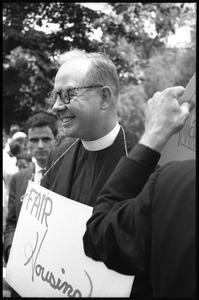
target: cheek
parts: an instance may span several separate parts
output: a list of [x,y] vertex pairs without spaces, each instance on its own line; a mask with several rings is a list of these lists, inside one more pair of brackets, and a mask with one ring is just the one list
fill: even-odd
[[90,111],[86,111],[88,112],[84,112],[80,113],[79,117],[77,117],[78,124],[81,129],[82,130],[86,130],[90,129],[90,128],[96,120],[96,118],[94,114]]
[[77,117],[81,120],[85,122],[90,122],[97,119],[98,118],[100,113],[99,108],[96,103],[90,103],[90,106],[88,102],[87,105],[82,106],[77,112]]
[[28,148],[30,152],[31,152],[35,151],[36,147],[35,147],[31,145],[30,144]]
[[55,141],[51,143],[45,147],[48,152],[50,153],[50,151],[54,148],[55,144]]

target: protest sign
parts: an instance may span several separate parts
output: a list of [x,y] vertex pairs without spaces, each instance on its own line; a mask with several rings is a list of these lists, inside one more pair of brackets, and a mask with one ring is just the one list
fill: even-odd
[[[179,133],[172,136],[167,143],[161,153],[161,157],[158,163],[161,165],[170,161],[174,160],[178,160],[195,159],[196,136],[196,107],[194,107],[189,116],[185,124],[185,125]],[[186,87],[184,92],[178,101],[181,103],[189,101],[196,103],[195,90],[196,92],[196,78],[194,74]]]
[[6,280],[16,291],[21,297],[129,297],[134,277],[132,276],[126,276],[109,269],[101,262],[97,262],[88,257],[84,254],[82,238],[86,228],[86,223],[92,212],[92,207],[77,202],[59,195],[42,187],[31,181],[29,181],[17,225],[14,237],[6,272]]

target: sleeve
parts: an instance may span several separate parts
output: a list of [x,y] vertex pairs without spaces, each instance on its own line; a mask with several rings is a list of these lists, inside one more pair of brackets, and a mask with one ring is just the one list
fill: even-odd
[[143,166],[148,169],[152,171],[154,170],[156,166],[161,155],[160,153],[142,144],[138,143],[130,152],[129,154],[129,158]]
[[8,208],[8,212],[4,234],[4,256],[5,262],[7,262],[9,257],[9,251],[12,244],[14,234],[17,223],[16,208],[16,175],[13,175],[13,176],[10,183],[9,190]]
[[[159,153],[154,153],[148,148],[142,145],[137,145],[133,148],[136,154],[129,157],[122,157],[115,170],[107,182],[100,194],[93,210],[93,214],[87,223],[87,228],[83,238],[84,248],[86,255],[96,260],[103,261],[107,267],[124,274],[133,275],[143,274],[150,271],[149,261],[150,249],[151,223],[151,195],[155,179],[146,184],[149,177],[153,172],[159,158]],[[153,162],[150,158],[153,157]]]

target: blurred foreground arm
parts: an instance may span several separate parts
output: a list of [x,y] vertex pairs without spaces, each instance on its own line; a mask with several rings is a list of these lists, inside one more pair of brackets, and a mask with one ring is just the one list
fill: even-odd
[[[92,217],[87,221],[87,229],[83,238],[85,253],[94,259],[103,261],[107,266],[125,274],[138,274],[146,271],[146,255],[149,246],[150,240],[149,241],[151,226],[149,197],[150,199],[150,191],[146,187],[144,196],[141,192],[148,179],[152,172],[155,162],[149,162],[149,154],[146,160],[146,152],[157,153],[161,151],[166,142],[172,135],[180,131],[189,115],[189,103],[178,104],[178,99],[184,91],[184,87],[173,87],[167,89],[162,92],[158,92],[147,102],[146,111],[145,132],[140,141],[131,151],[128,157],[122,157],[114,171],[101,192],[94,208]],[[143,200],[140,202],[140,196]]]

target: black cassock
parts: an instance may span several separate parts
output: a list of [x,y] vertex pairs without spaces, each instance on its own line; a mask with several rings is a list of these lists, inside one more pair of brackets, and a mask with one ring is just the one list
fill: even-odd
[[110,147],[104,149],[99,151],[89,151],[84,148],[82,144],[81,144],[79,148],[76,163],[75,169],[72,181],[72,185],[70,193],[70,198],[79,202],[83,203],[87,203],[87,201],[95,183],[99,175],[106,158],[109,151]]

